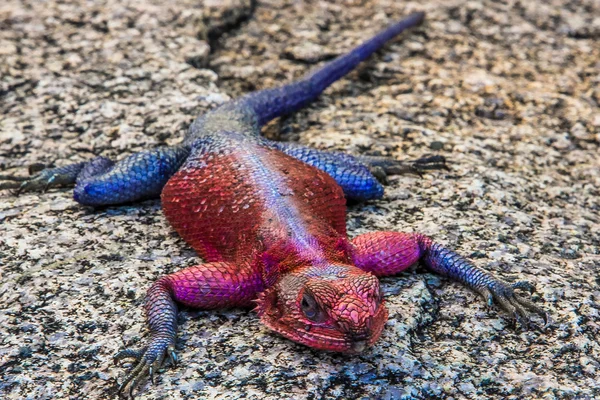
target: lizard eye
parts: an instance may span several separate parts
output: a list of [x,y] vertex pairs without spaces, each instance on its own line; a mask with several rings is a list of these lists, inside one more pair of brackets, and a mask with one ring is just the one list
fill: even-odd
[[311,320],[316,321],[320,314],[320,309],[316,301],[312,295],[305,293],[303,296],[301,303],[302,311],[307,318]]

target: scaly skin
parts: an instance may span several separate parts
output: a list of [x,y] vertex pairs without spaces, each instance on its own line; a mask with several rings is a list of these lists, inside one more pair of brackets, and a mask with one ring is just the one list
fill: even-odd
[[383,181],[385,174],[444,167],[444,159],[438,156],[424,158],[408,164],[381,157],[359,157],[323,151],[292,144],[270,142],[260,136],[260,127],[271,119],[303,107],[398,33],[421,22],[424,14],[417,13],[393,25],[355,49],[296,82],[278,88],[252,93],[197,118],[181,145],[138,153],[116,163],[101,157],[88,162],[43,171],[27,180],[6,182],[0,188],[15,188],[20,191],[42,190],[57,185],[75,184],[74,199],[82,204],[94,206],[124,203],[160,195],[164,212],[171,225],[206,262],[161,278],[148,291],[145,307],[151,335],[148,346],[140,350],[124,350],[115,356],[115,362],[132,356],[138,363],[122,383],[121,392],[130,395],[145,376],[153,376],[167,355],[175,362],[177,303],[199,308],[246,307],[254,305],[262,323],[287,338],[314,348],[340,352],[357,353],[374,344],[380,336],[388,316],[377,277],[397,274],[419,261],[430,270],[460,282],[484,296],[491,305],[494,301],[525,325],[529,325],[532,314],[546,314],[528,299],[515,293],[514,288],[533,289],[526,281],[511,285],[472,265],[450,250],[417,233],[380,232],[363,234],[350,241],[345,233],[346,199],[363,200],[382,197],[383,189],[376,176]]

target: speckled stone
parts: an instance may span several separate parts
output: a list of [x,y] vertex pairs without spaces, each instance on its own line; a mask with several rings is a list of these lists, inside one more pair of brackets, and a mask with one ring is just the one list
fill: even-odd
[[[247,0],[144,2],[125,0],[64,1],[6,0],[0,4],[0,172],[23,174],[32,163],[64,165],[100,155],[116,158],[157,145],[177,143],[194,116],[243,93],[285,82],[304,73],[312,65],[344,52],[391,21],[417,9],[428,12],[425,26],[393,43],[332,88],[307,109],[267,126],[264,134],[323,148],[412,159],[434,151],[452,161],[452,171],[392,178],[385,199],[349,208],[350,235],[376,230],[420,231],[435,237],[507,280],[527,279],[537,284],[536,302],[548,310],[555,322],[547,332],[516,330],[507,318],[468,290],[430,274],[410,273],[383,280],[391,317],[377,346],[361,355],[350,356],[313,351],[268,332],[250,311],[182,311],[178,347],[181,363],[158,374],[156,386],[145,384],[140,399],[320,399],[497,398],[590,399],[600,397],[600,219],[599,215],[600,173],[600,5],[595,0],[530,2],[454,1],[401,2],[393,0],[285,2],[262,0],[255,7]],[[143,342],[146,329],[141,304],[146,289],[160,276],[200,261],[167,225],[157,201],[98,210],[84,208],[72,201],[70,190],[57,190],[44,194],[0,197],[0,397],[8,399],[102,399],[112,397],[125,370],[112,364],[112,355],[124,346]]]

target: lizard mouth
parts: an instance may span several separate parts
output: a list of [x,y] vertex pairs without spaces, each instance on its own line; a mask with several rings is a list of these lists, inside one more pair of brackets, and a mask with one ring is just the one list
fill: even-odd
[[298,343],[320,350],[357,354],[364,351],[378,340],[380,336],[388,316],[387,308],[382,304],[372,318],[371,329],[360,337],[344,331],[335,325],[310,325],[297,321],[293,323],[284,319],[270,318],[266,315],[261,315],[261,320],[266,326],[285,337]]

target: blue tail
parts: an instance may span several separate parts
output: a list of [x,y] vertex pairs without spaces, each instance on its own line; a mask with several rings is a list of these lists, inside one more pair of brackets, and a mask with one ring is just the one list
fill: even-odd
[[302,108],[314,100],[330,85],[354,69],[357,65],[383,46],[388,41],[405,30],[420,24],[424,18],[424,12],[416,12],[401,21],[394,24],[346,54],[338,57],[317,70],[292,83],[281,87],[254,92],[242,97],[235,102],[239,106],[249,107],[255,111],[260,126],[279,116],[293,112]]

